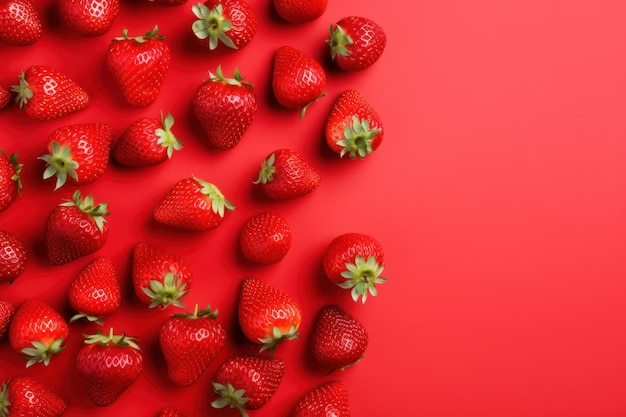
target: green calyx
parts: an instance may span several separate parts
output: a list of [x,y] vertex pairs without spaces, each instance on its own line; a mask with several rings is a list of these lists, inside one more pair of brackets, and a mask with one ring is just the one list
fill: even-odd
[[108,202],[103,202],[95,206],[93,195],[89,194],[82,200],[80,190],[76,190],[73,194],[72,199],[60,204],[60,206],[70,207],[75,206],[81,211],[91,216],[96,224],[100,232],[103,232],[104,228],[104,224],[106,221],[105,217],[111,213],[107,211]]
[[15,102],[19,104],[20,108],[23,108],[33,96],[33,93],[29,86],[29,83],[26,81],[24,72],[22,72],[19,77],[19,85],[15,85],[11,86],[11,91],[17,93],[15,98]]
[[85,340],[84,341],[85,344],[98,344],[103,346],[112,344],[120,346],[128,346],[136,350],[140,350],[140,348],[135,341],[136,338],[127,336],[123,333],[119,335],[114,334],[113,328],[111,327],[107,335],[103,334],[99,329],[95,334],[89,335],[84,335]]
[[217,48],[220,41],[229,48],[238,49],[226,32],[232,29],[232,22],[223,15],[222,4],[219,4],[212,9],[210,9],[202,3],[198,3],[192,6],[192,11],[198,19],[192,23],[192,29],[197,38],[203,40],[209,38],[209,49],[213,50]]
[[124,28],[122,31],[122,36],[114,38],[113,41],[133,40],[139,43],[143,43],[151,39],[162,40],[166,37],[158,34],[158,27],[156,24],[153,29],[146,32],[143,36],[131,37],[128,36],[128,29]]
[[66,183],[68,176],[72,178],[76,181],[78,178],[76,171],[79,167],[79,163],[72,159],[72,150],[70,146],[63,146],[54,140],[51,144],[51,153],[37,158],[47,163],[43,174],[43,178],[46,179],[56,176],[55,191]]
[[243,81],[243,78],[239,72],[238,68],[235,68],[232,78],[228,78],[224,76],[222,71],[221,64],[216,69],[216,73],[209,72],[209,77],[208,81],[213,82],[220,82],[224,84],[235,86],[241,86],[246,85],[251,86],[254,85],[250,82]]
[[42,362],[46,367],[49,363],[51,358],[57,353],[61,352],[66,346],[63,346],[64,338],[58,338],[48,345],[38,341],[31,341],[32,347],[23,348],[21,351],[23,359],[27,360],[26,367],[29,367],[36,363]]
[[287,332],[282,332],[279,328],[275,326],[273,327],[271,336],[266,338],[259,338],[259,340],[262,344],[260,352],[267,350],[273,355],[277,346],[281,343],[286,340],[293,340],[298,339],[300,334],[297,330],[295,325],[292,325]]
[[371,129],[369,121],[366,119],[359,120],[356,116],[353,116],[352,125],[345,126],[344,131],[344,138],[336,143],[343,148],[340,153],[340,158],[347,154],[351,159],[355,159],[357,155],[363,159],[367,155],[373,152],[372,147],[373,139],[380,133],[381,129]]
[[11,179],[17,183],[17,191],[18,195],[21,195],[22,184],[20,174],[24,164],[20,164],[17,159],[19,154],[13,152],[9,157],[4,150],[0,149],[0,153],[6,156],[13,167],[15,172]]
[[341,276],[347,280],[336,285],[344,289],[351,289],[351,293],[352,299],[356,302],[360,297],[363,304],[366,301],[368,294],[375,296],[379,294],[375,284],[381,284],[387,282],[381,275],[385,265],[379,265],[375,257],[371,256],[366,260],[361,256],[357,254],[354,264],[347,262],[345,264],[347,270],[341,273]]
[[327,95],[326,94],[325,92],[319,95],[319,96],[302,107],[302,108],[299,115],[299,119],[302,119],[304,116],[308,107],[309,106],[314,103],[318,101],[321,98]]
[[182,149],[183,143],[175,137],[175,135],[170,131],[174,123],[174,117],[169,113],[164,117],[162,113],[161,114],[162,128],[156,129],[155,133],[159,138],[157,142],[159,144],[163,147],[167,149],[167,154],[168,158],[172,158],[173,152]]
[[69,321],[71,323],[80,320],[84,318],[85,319],[89,322],[91,322],[95,323],[99,325],[103,325],[104,324],[101,317],[87,314],[85,313],[79,313],[72,316]]
[[173,315],[174,317],[191,319],[206,318],[211,318],[216,319],[218,316],[218,310],[211,311],[210,305],[208,304],[206,309],[200,310],[198,304],[196,304],[194,310],[193,314],[185,313],[178,313]]
[[344,30],[340,25],[335,25],[335,27],[331,24],[329,31],[331,37],[325,41],[330,47],[330,51],[332,60],[334,60],[337,55],[346,56],[352,55],[347,48],[347,46],[354,43],[352,39]]
[[150,309],[156,307],[165,308],[172,304],[177,307],[184,308],[185,306],[181,299],[187,294],[188,290],[186,290],[187,282],[180,282],[178,274],[167,272],[162,281],[155,279],[149,281],[149,288],[142,287],[142,291],[152,300],[149,305]]
[[238,409],[243,417],[248,417],[248,414],[244,408],[244,405],[251,399],[246,397],[245,396],[245,389],[239,389],[237,390],[229,383],[225,385],[213,381],[213,387],[215,394],[220,397],[210,403],[215,408],[220,409],[227,406]]
[[9,415],[9,407],[12,405],[9,398],[8,397],[8,382],[7,380],[2,386],[0,390],[0,417],[8,417]]
[[224,217],[225,211],[226,209],[231,211],[235,209],[235,206],[229,201],[225,197],[219,189],[214,185],[196,177],[192,177],[201,185],[201,193],[207,196],[211,201],[211,208],[214,213],[219,215],[220,217]]
[[276,171],[276,167],[274,166],[275,160],[275,155],[273,152],[267,159],[262,162],[261,168],[259,172],[259,175],[256,181],[253,181],[254,184],[266,184],[269,182],[271,182]]

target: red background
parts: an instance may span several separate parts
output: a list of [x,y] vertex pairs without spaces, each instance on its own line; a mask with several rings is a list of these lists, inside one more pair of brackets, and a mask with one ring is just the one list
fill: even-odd
[[[253,416],[285,416],[298,398],[314,386],[338,377],[348,383],[353,416],[419,415],[424,416],[622,416],[626,414],[625,262],[626,230],[625,106],[626,78],[624,7],[620,2],[448,0],[402,4],[330,0],[323,17],[304,25],[281,23],[269,1],[251,1],[260,18],[259,31],[249,46],[228,57],[213,57],[195,47],[191,37],[191,3],[173,9],[123,1],[120,15],[109,33],[94,39],[77,38],[60,24],[51,1],[36,0],[45,19],[44,36],[31,47],[1,47],[0,83],[14,84],[19,73],[34,64],[48,64],[66,73],[87,90],[93,99],[88,109],[50,122],[33,122],[14,107],[0,112],[1,146],[8,152],[19,152],[24,165],[24,196],[0,216],[0,226],[26,240],[32,253],[26,271],[13,285],[0,288],[0,297],[17,304],[27,296],[41,297],[70,317],[65,294],[70,281],[92,256],[58,267],[48,266],[40,250],[46,215],[74,190],[65,187],[53,193],[53,183],[41,180],[42,166],[35,158],[44,153],[47,137],[57,126],[82,121],[110,123],[118,136],[132,120],[165,110],[176,116],[174,131],[186,147],[162,166],[145,169],[110,167],[102,178],[82,190],[109,202],[111,238],[98,254],[111,256],[124,283],[125,306],[104,323],[139,338],[147,359],[144,374],[113,406],[102,410],[90,404],[73,368],[73,357],[90,325],[72,324],[68,348],[46,368],[38,364],[24,371],[24,363],[5,341],[0,346],[0,379],[24,372],[37,375],[70,404],[66,416],[155,415],[160,406],[176,405],[189,416],[236,415],[236,411],[210,411],[210,380],[218,363],[231,353],[254,351],[238,330],[235,311],[241,279],[251,274],[287,291],[304,306],[301,340],[282,344],[275,354],[285,359],[288,370],[277,394]],[[184,301],[189,305],[211,303],[230,335],[227,348],[199,382],[185,389],[169,385],[155,337],[159,324],[174,310],[152,311],[137,302],[130,288],[130,249],[141,239],[183,254],[197,273],[197,284]],[[194,88],[220,63],[227,74],[237,66],[258,94],[261,109],[247,134],[233,150],[219,153],[206,145],[189,108]],[[125,106],[102,62],[110,39],[127,27],[131,34],[141,34],[158,23],[174,55],[163,92],[152,106],[140,109]],[[380,287],[380,295],[361,306],[325,280],[320,271],[321,252],[332,238],[350,230],[374,235],[385,247],[387,283]],[[151,208],[174,182],[191,174],[215,183],[237,207],[218,229],[194,235],[157,226],[150,221]],[[381,114],[387,134],[378,152],[363,161],[338,160],[327,150],[323,140],[323,123],[334,98],[348,87],[358,89]],[[308,361],[307,342],[317,311],[328,302],[343,305],[367,326],[371,339],[364,361],[343,373],[328,376]],[[272,54],[282,44],[292,45],[322,61],[327,69],[327,97],[310,106],[304,119],[276,105],[270,92]],[[325,41],[329,24],[351,14],[373,18],[386,29],[389,44],[379,62],[360,73],[341,73],[327,63]],[[262,160],[278,147],[290,147],[303,153],[322,174],[322,186],[312,193],[293,202],[271,203],[255,195],[252,184]],[[291,223],[295,243],[286,258],[276,265],[261,267],[244,262],[237,246],[238,231],[249,216],[261,211],[276,211]]]

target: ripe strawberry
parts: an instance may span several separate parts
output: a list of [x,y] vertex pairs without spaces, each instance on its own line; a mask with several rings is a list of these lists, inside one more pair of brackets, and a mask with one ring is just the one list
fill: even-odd
[[221,53],[232,53],[245,47],[253,38],[257,31],[257,18],[255,10],[244,0],[208,0],[203,3],[198,3],[192,6],[192,11],[198,19],[192,23],[192,30],[202,45],[213,51]]
[[320,63],[310,56],[299,50],[293,47],[284,45],[280,47],[275,54],[272,77],[272,87],[274,96],[280,105],[289,109],[300,109],[300,119],[304,116],[307,107],[325,95],[324,90],[326,82],[326,75],[323,68]]
[[20,175],[23,165],[18,162],[18,154],[14,153],[9,156],[0,148],[0,212],[6,210],[13,202],[20,193],[22,186]]
[[110,327],[109,335],[105,335],[99,331],[92,335],[85,335],[85,344],[78,352],[76,358],[76,367],[82,383],[88,395],[95,405],[103,407],[113,404],[140,376],[143,366],[143,357],[134,337],[129,337],[124,334],[115,335]]
[[274,8],[279,16],[287,22],[297,24],[310,22],[320,17],[325,12],[328,0],[273,0]]
[[57,0],[57,5],[59,14],[65,25],[76,34],[80,36],[87,37],[99,36],[105,33],[110,29],[118,14],[120,9],[119,0]]
[[31,417],[58,417],[62,415],[67,407],[63,399],[50,390],[47,386],[43,385],[37,378],[29,375],[19,375],[10,379],[1,386],[0,393],[0,416],[6,417],[10,416]]
[[11,303],[7,301],[0,301],[0,342],[5,338],[11,320],[14,313],[14,309]]
[[323,255],[323,268],[326,275],[329,279],[343,289],[350,289],[353,300],[358,302],[359,296],[364,304],[369,293],[372,297],[378,294],[376,284],[384,284],[387,280],[381,276],[384,266],[384,252],[381,244],[371,236],[360,233],[345,233],[334,238],[327,247]]
[[257,109],[256,97],[251,83],[242,81],[243,79],[239,71],[235,69],[233,78],[227,78],[222,74],[221,66],[217,66],[216,74],[209,73],[210,77],[197,88],[192,101],[193,112],[203,129],[210,144],[221,150],[227,150],[233,148],[240,140],[254,119]]
[[228,210],[234,210],[235,206],[225,198],[221,191],[214,185],[196,177],[189,177],[181,180],[171,187],[161,200],[157,204],[153,212],[153,217],[156,222],[167,225],[193,231],[205,231],[213,229],[221,224]]
[[342,157],[347,154],[352,160],[357,157],[364,158],[378,148],[383,140],[384,134],[382,120],[376,111],[357,90],[347,90],[337,98],[327,118],[325,128],[325,138],[330,149]]
[[363,357],[368,344],[368,336],[367,331],[363,324],[338,305],[326,305],[320,312],[315,324],[311,341],[311,346],[314,359],[320,366],[334,370],[339,369],[344,370],[360,361]]
[[166,362],[170,381],[179,386],[188,386],[194,383],[207,369],[210,363],[217,357],[224,347],[226,339],[225,329],[216,320],[218,314],[217,310],[211,311],[209,306],[204,310],[199,311],[197,304],[193,314],[176,314],[166,320],[159,329],[159,343]]
[[261,356],[245,355],[235,355],[220,364],[213,382],[214,393],[220,397],[210,403],[215,408],[223,408],[227,406],[238,409],[244,417],[248,416],[246,410],[258,409],[267,403],[277,390],[282,380],[286,368],[283,360],[278,358],[270,358]]
[[260,351],[268,350],[273,354],[277,345],[286,340],[293,340],[299,337],[298,329],[301,322],[301,309],[298,303],[285,292],[251,276],[243,280],[238,308],[238,319],[240,327],[244,334],[251,342],[262,345]]
[[160,410],[158,416],[156,417],[186,417],[183,413],[176,409],[172,407],[165,407]]
[[326,417],[330,416],[337,417],[350,417],[348,391],[346,383],[339,381],[332,381],[323,384],[315,388],[304,395],[296,402],[291,417]]
[[154,102],[161,90],[171,62],[171,53],[168,46],[164,41],[164,36],[157,35],[159,27],[155,26],[151,31],[147,31],[144,36],[129,37],[127,29],[122,30],[122,37],[114,38],[107,51],[106,58],[106,65],[115,81],[121,90],[124,100],[132,106],[144,107]]
[[10,344],[15,351],[21,354],[26,361],[26,368],[41,361],[46,367],[50,362],[51,358],[63,350],[69,333],[68,325],[58,312],[46,303],[34,298],[28,298],[18,307],[10,323],[8,335]]
[[43,174],[44,179],[56,177],[55,191],[68,182],[73,185],[80,186],[93,182],[103,174],[109,164],[110,145],[113,138],[113,130],[110,125],[102,123],[82,123],[62,126],[53,131],[48,140],[48,153],[37,158],[47,163]]
[[38,65],[30,67],[19,76],[20,85],[12,85],[12,91],[17,93],[16,100],[22,110],[31,118],[35,120],[51,120],[82,109],[86,108],[90,101],[88,94],[70,78],[57,70],[47,66]]
[[19,46],[32,45],[41,37],[43,30],[40,15],[34,3],[29,0],[2,0],[0,3],[0,41],[7,44]]
[[11,89],[2,84],[0,84],[0,109],[2,109],[6,107],[11,103],[12,99],[12,94]]
[[25,268],[28,256],[28,253],[25,245],[22,240],[13,234],[6,231],[0,230],[0,283],[7,282],[11,283],[18,277],[21,275]]
[[379,59],[385,49],[386,43],[386,35],[382,27],[372,20],[367,18],[355,16],[349,16],[341,19],[333,26],[331,23],[330,30],[330,38],[325,41],[329,45],[331,58],[341,70],[348,71],[358,71],[369,67]]
[[274,200],[287,200],[296,198],[305,195],[320,186],[320,176],[313,166],[308,163],[300,153],[290,149],[278,149],[269,155],[263,162],[260,170],[258,179],[252,183],[257,185],[265,196]]
[[157,307],[165,308],[172,304],[178,307],[184,307],[182,299],[190,289],[194,277],[190,265],[180,256],[165,249],[148,244],[144,242],[140,242],[133,247],[132,278],[134,290],[139,300],[150,307]]
[[109,215],[106,201],[96,205],[91,193],[82,200],[80,190],[75,190],[71,200],[67,200],[52,210],[47,220],[45,240],[48,262],[53,265],[61,265],[72,261],[80,257],[96,252],[106,243],[109,234],[108,227],[105,217]]
[[120,138],[113,147],[112,152],[112,156],[119,164],[134,167],[143,167],[156,165],[161,163],[172,157],[174,151],[182,149],[182,142],[177,139],[171,130],[174,123],[174,117],[169,113],[164,117],[161,113],[161,121],[151,117],[145,117],[138,119],[131,123]]
[[78,313],[71,318],[70,322],[84,318],[91,322],[95,322],[102,325],[102,317],[109,315],[118,310],[121,304],[121,286],[116,272],[110,257],[101,256],[96,258],[84,267],[76,277],[71,282],[68,294],[69,303]]
[[272,264],[282,260],[290,248],[292,240],[292,234],[290,226],[284,218],[274,213],[259,213],[249,218],[244,225],[240,233],[239,240],[240,246],[246,259],[259,264]]

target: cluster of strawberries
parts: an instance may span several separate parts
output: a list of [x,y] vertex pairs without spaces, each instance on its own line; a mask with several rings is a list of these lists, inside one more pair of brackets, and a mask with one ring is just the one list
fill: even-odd
[[[237,318],[244,336],[259,347],[258,355],[235,355],[221,363],[213,380],[214,408],[237,408],[243,415],[264,405],[278,389],[286,367],[282,359],[272,356],[280,343],[298,338],[302,312],[300,306],[288,293],[251,276],[242,282]],[[116,141],[112,127],[102,122],[64,125],[50,135],[46,154],[39,156],[44,163],[43,180],[55,179],[55,190],[68,184],[77,187],[91,183],[103,175],[111,159],[124,166],[152,166],[165,162],[184,145],[173,134],[174,116],[165,113],[160,120],[146,117],[135,120]],[[0,300],[0,340],[6,337],[13,349],[27,360],[26,366],[48,362],[66,346],[70,322],[84,319],[98,324],[121,307],[120,280],[110,258],[101,255],[92,260],[73,280],[67,297],[76,314],[68,321],[43,301],[30,297],[17,307]],[[174,314],[160,326],[159,342],[171,382],[179,386],[191,386],[208,368],[225,346],[226,332],[217,320],[217,310],[195,308],[192,314]],[[111,330],[88,335],[76,358],[77,371],[88,395],[97,406],[110,406],[142,374],[143,356],[135,338]],[[230,79],[220,68],[198,87],[192,101],[193,112],[212,146],[222,150],[232,149],[240,141],[253,120],[258,107],[253,87],[236,70]],[[126,31],[112,41],[105,62],[128,104],[139,107],[150,105],[160,93],[171,59],[170,52],[156,26],[142,36],[130,37]],[[47,260],[52,265],[61,265],[98,251],[108,241],[107,202],[97,203],[92,195],[82,196],[78,188],[70,199],[52,210],[46,222],[45,241]],[[52,67],[37,65],[26,69],[12,88],[0,87],[0,109],[14,100],[31,119],[47,121],[88,107],[90,97],[77,83]],[[191,266],[180,255],[142,241],[132,248],[132,281],[137,298],[150,307],[184,306],[183,299],[193,286]],[[350,291],[354,301],[365,301],[369,295],[377,295],[376,285],[383,283],[384,251],[375,238],[361,233],[345,233],[332,240],[323,255],[323,269],[329,280]],[[153,208],[154,221],[193,232],[217,228],[233,205],[215,185],[194,176],[178,181]],[[341,157],[364,158],[378,148],[383,138],[383,123],[375,110],[357,90],[347,90],[336,99],[326,123],[325,134],[328,146]],[[243,0],[209,0],[191,7],[197,19],[191,27],[198,40],[210,50],[231,53],[244,48],[257,32],[256,12]],[[357,364],[364,354],[369,339],[364,325],[337,305],[327,305],[317,319],[311,343],[316,363],[333,371]],[[275,53],[271,87],[277,102],[285,108],[299,110],[302,118],[307,107],[324,95],[326,74],[317,60],[290,46],[282,46]],[[350,15],[331,26],[328,44],[333,61],[344,71],[359,71],[371,66],[382,54],[386,41],[384,30],[370,19]],[[321,176],[297,151],[278,148],[264,159],[255,184],[269,200],[291,200],[317,189]],[[284,258],[291,244],[291,231],[285,219],[274,213],[260,213],[247,220],[239,237],[242,254],[257,264],[273,264]],[[58,416],[66,410],[66,403],[33,376],[18,375],[5,382],[0,393],[0,416]],[[61,0],[57,3],[62,21],[79,36],[99,36],[107,31],[119,12],[119,1]],[[41,37],[42,25],[36,8],[30,0],[0,0],[0,42],[16,45],[31,45]],[[333,380],[304,395],[295,405],[293,416],[349,416],[347,384]],[[0,229],[0,283],[13,281],[21,276],[28,258],[26,246],[18,237]],[[0,153],[0,212],[8,209],[21,192],[19,155]],[[286,21],[295,24],[316,20],[326,10],[326,1],[273,0],[276,12]],[[181,6],[187,0],[155,0],[165,6]],[[164,408],[160,416],[182,416],[175,408]]]

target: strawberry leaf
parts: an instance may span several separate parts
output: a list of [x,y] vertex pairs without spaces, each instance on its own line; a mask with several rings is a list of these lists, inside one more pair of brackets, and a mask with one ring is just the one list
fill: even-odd
[[198,19],[192,23],[192,29],[197,38],[203,40],[209,38],[209,49],[213,50],[217,48],[220,41],[229,48],[238,49],[226,32],[232,29],[232,22],[224,16],[222,6],[220,3],[214,8],[209,10],[207,6],[202,3],[198,3],[192,7],[192,11]]
[[366,261],[361,255],[356,255],[354,263],[345,262],[346,270],[340,274],[346,281],[336,284],[341,288],[346,289],[350,289],[352,298],[356,302],[360,297],[364,304],[368,295],[377,296],[378,292],[376,285],[387,282],[387,279],[382,277],[381,274],[385,265],[379,265],[375,257],[371,255]]

